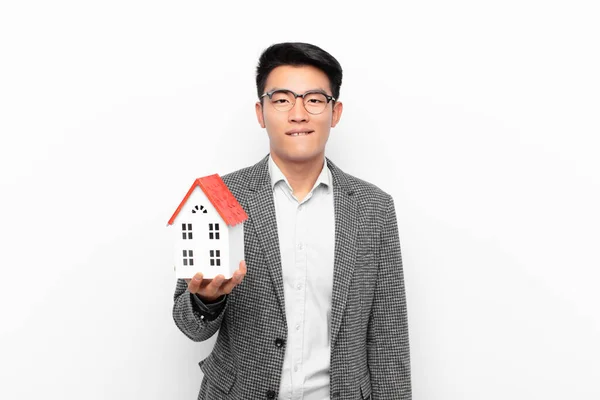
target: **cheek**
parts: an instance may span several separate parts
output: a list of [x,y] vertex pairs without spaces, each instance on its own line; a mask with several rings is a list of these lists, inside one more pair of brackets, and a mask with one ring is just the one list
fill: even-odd
[[266,111],[263,115],[265,127],[269,129],[275,134],[278,130],[284,129],[285,125],[287,121],[283,113],[279,113],[275,114],[271,112]]
[[325,132],[329,131],[331,127],[332,117],[331,115],[326,115],[328,116],[324,116],[317,121],[314,121],[318,124],[318,128],[321,132]]

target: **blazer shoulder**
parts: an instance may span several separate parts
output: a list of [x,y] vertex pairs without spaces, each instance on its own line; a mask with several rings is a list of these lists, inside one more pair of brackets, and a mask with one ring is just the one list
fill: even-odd
[[365,201],[371,203],[378,203],[387,205],[391,199],[391,195],[386,192],[376,185],[363,179],[357,177],[346,172],[335,164],[328,157],[327,159],[328,165],[334,178],[334,186],[337,184],[342,186],[347,191],[352,191],[356,200],[360,201]]
[[252,189],[268,182],[269,181],[268,174],[268,154],[255,164],[233,171],[222,176],[223,180],[230,190],[238,200],[244,198],[249,188]]
[[347,179],[346,181],[353,192],[353,197],[356,204],[360,217],[366,221],[370,221],[374,223],[381,229],[389,217],[390,209],[395,207],[393,197],[388,193],[373,183],[369,182],[351,175],[346,174]]
[[229,189],[234,195],[235,197],[239,198],[245,190],[247,184],[250,177],[253,166],[249,166],[244,168],[233,171],[226,174],[221,177]]
[[227,173],[221,177],[226,184],[238,185],[243,184],[245,179],[247,179],[250,175],[251,171],[255,166],[249,166]]
[[372,183],[349,174],[345,174],[348,182],[354,193],[355,198],[360,202],[373,203],[383,207],[387,206],[392,200],[392,196],[388,193],[376,185]]

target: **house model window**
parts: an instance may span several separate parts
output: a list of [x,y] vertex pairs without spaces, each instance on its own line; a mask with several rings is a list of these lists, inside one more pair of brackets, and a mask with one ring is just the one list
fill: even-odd
[[193,250],[183,250],[183,265],[185,266],[190,265],[188,266],[192,266],[194,265],[193,260]]
[[213,266],[220,266],[220,250],[210,250],[210,265]]
[[209,239],[216,239],[216,240],[220,239],[219,230],[219,225],[218,223],[212,224],[214,223],[209,223]]
[[184,240],[187,239],[193,239],[192,232],[192,224],[188,223],[188,224],[183,223],[182,226],[182,237]]

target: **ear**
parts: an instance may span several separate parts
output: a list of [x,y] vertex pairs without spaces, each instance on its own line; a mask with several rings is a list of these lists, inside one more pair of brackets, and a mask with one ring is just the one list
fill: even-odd
[[258,122],[262,128],[265,128],[264,117],[262,104],[259,100],[255,105],[255,110]]
[[341,117],[343,109],[343,105],[342,102],[337,101],[334,106],[333,110],[332,115],[331,127],[335,127],[339,121]]

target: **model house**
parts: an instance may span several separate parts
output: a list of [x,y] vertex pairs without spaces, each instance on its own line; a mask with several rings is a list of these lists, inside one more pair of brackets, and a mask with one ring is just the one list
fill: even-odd
[[177,278],[192,278],[197,272],[201,272],[205,279],[210,279],[222,273],[226,278],[231,278],[233,274],[239,267],[240,261],[244,259],[244,245],[243,224],[248,218],[246,213],[222,180],[219,175],[216,174],[196,179],[168,222],[168,226],[172,226],[175,246],[175,269]]

